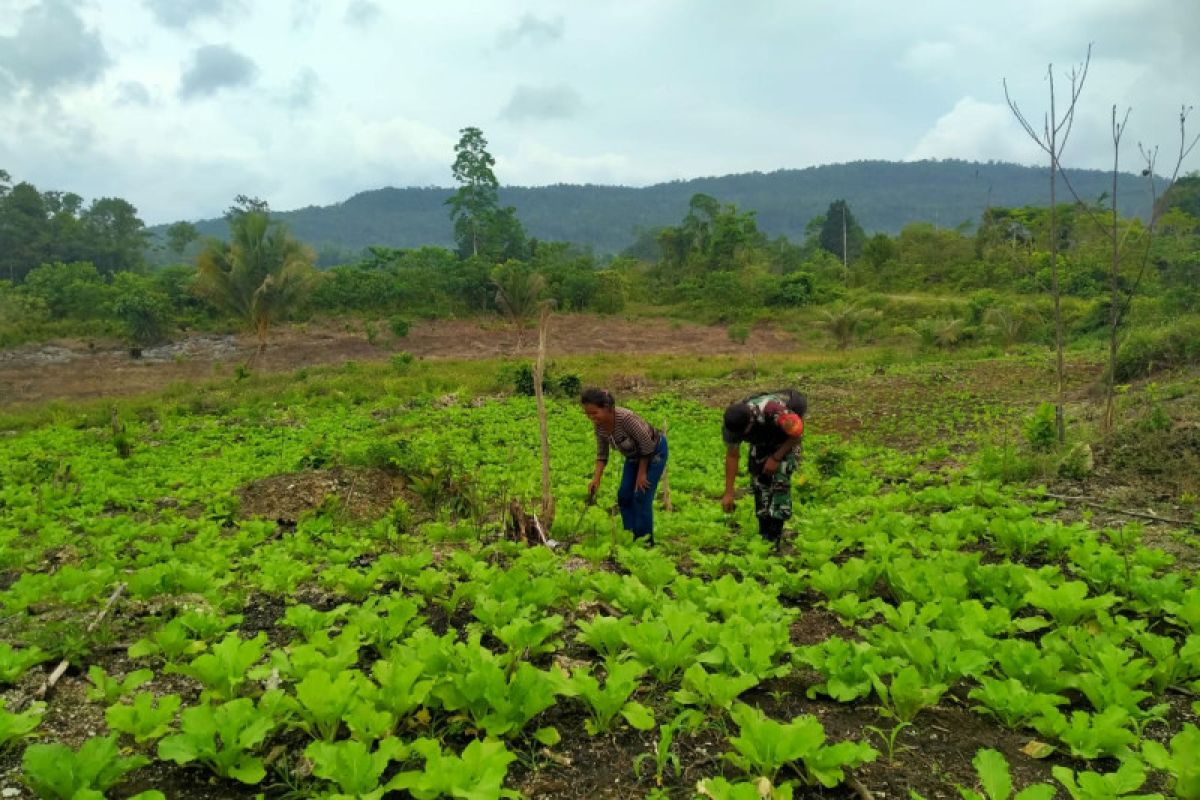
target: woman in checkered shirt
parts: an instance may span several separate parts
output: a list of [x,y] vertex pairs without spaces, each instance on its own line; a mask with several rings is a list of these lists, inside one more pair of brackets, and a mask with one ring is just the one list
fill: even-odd
[[595,428],[597,451],[594,475],[588,486],[589,497],[595,497],[612,448],[626,457],[617,498],[624,528],[632,532],[636,540],[643,538],[653,545],[653,502],[658,484],[668,461],[667,437],[629,409],[617,406],[610,392],[598,388],[588,388],[581,395],[581,407]]

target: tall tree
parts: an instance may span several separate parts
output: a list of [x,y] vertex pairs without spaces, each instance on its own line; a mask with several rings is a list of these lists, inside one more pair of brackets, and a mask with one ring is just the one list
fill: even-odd
[[821,247],[841,260],[847,276],[850,263],[857,261],[861,254],[866,240],[865,232],[854,217],[845,199],[838,199],[831,203],[825,215],[820,231],[818,240]]
[[41,194],[32,184],[22,182],[12,186],[0,201],[0,270],[10,281],[17,282],[22,280],[31,269],[51,260],[49,249],[51,238],[46,204]]
[[260,211],[245,211],[230,218],[230,241],[226,243],[214,240],[198,255],[196,292],[216,306],[242,320],[257,336],[258,348],[251,361],[265,350],[271,325],[296,309],[315,285],[314,255],[311,250],[289,235],[282,223],[270,219],[269,215]]
[[178,221],[169,226],[166,231],[166,238],[169,249],[177,255],[181,256],[189,244],[199,238],[199,232],[195,225],[186,221]]
[[498,194],[499,184],[493,170],[495,159],[487,150],[487,141],[478,127],[462,128],[460,139],[455,148],[456,157],[452,165],[453,178],[459,183],[459,189],[445,202],[449,206],[460,257],[483,256],[495,262],[527,257],[527,243],[525,234],[513,207],[500,207]]
[[139,270],[143,265],[143,259],[148,237],[144,223],[137,215],[137,210],[131,203],[119,198],[101,198],[94,201],[82,215],[81,220],[88,235],[91,261],[103,275],[122,270]]

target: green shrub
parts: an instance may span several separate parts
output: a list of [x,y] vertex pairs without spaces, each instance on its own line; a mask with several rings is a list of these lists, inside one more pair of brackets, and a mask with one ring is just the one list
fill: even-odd
[[1185,318],[1163,327],[1133,331],[1117,353],[1116,380],[1125,381],[1151,376],[1155,371],[1200,363],[1200,318]]
[[1026,439],[1031,449],[1037,452],[1046,452],[1054,448],[1057,438],[1055,408],[1053,404],[1046,402],[1040,404],[1032,416],[1026,420],[1024,428]]
[[813,301],[815,292],[814,276],[806,272],[793,272],[782,277],[774,279],[766,292],[765,300],[768,305],[786,307],[797,307],[807,305]]
[[112,288],[116,296],[112,305],[113,312],[123,323],[128,339],[132,344],[146,346],[157,344],[167,339],[172,320],[170,299],[155,288],[150,280],[134,273],[122,272],[114,276]]
[[[542,391],[547,394],[560,394],[569,398],[578,397],[582,388],[582,382],[580,376],[574,373],[566,373],[560,376],[553,375],[552,366],[547,365],[543,375]],[[533,367],[529,362],[507,366],[501,369],[500,382],[512,385],[514,393],[526,396],[535,395]]]
[[403,338],[407,337],[410,331],[410,323],[406,318],[399,316],[392,316],[389,321],[389,329],[396,338]]

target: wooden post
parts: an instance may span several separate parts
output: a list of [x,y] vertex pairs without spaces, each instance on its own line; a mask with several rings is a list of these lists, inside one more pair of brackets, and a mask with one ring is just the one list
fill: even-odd
[[534,371],[534,385],[538,417],[541,448],[542,484],[541,513],[540,521],[547,532],[552,526],[554,515],[554,501],[550,487],[550,455],[547,423],[543,389],[547,333],[549,320],[552,308],[552,302],[548,301],[542,304],[538,332],[538,348]]
[[[670,494],[669,479],[669,460],[667,465],[664,469],[661,481],[662,483],[662,502],[664,510],[668,512],[673,511],[673,507]],[[666,438],[669,426],[669,420],[664,420],[662,433]]]

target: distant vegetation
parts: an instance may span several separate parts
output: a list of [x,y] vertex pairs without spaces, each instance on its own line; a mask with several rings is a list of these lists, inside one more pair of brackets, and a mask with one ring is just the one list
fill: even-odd
[[[1047,170],[1010,164],[947,160],[911,162],[867,161],[764,173],[750,173],[672,182],[641,188],[587,185],[556,185],[540,187],[499,187],[499,203],[512,206],[529,235],[542,240],[569,241],[600,254],[618,254],[638,242],[639,235],[676,222],[687,210],[690,198],[699,192],[755,212],[759,227],[770,236],[801,240],[811,219],[823,213],[834,198],[846,199],[866,232],[896,234],[908,224],[920,221],[947,228],[975,224],[988,206],[1040,205],[1046,203]],[[317,249],[322,265],[337,263],[371,245],[405,248],[454,245],[453,228],[447,224],[445,203],[455,191],[449,188],[419,188],[386,188],[363,192],[335,205],[300,209],[277,214],[297,236]],[[1093,201],[1111,190],[1111,174],[1094,170],[1066,170],[1083,199]],[[1150,203],[1144,180],[1127,173],[1118,186],[1128,213],[1146,218]],[[224,221],[219,218],[195,223],[203,235],[226,236]]]
[[[179,222],[165,229],[164,243],[152,243],[133,207],[119,198],[99,200],[85,208],[79,196],[3,181],[0,193],[0,347],[56,335],[120,336],[136,347],[168,339],[183,329],[251,325],[263,343],[271,322],[322,315],[358,315],[406,328],[411,319],[495,313],[511,306],[514,293],[530,303],[552,298],[560,311],[672,315],[739,328],[767,319],[823,336],[839,348],[867,341],[945,349],[978,343],[1004,347],[1050,341],[1048,208],[1038,203],[1004,204],[1025,185],[1031,199],[1042,193],[1040,171],[1007,165],[859,163],[832,168],[694,181],[635,190],[598,187],[551,187],[541,190],[502,190],[480,130],[466,127],[454,155],[458,190],[393,190],[363,194],[334,209],[275,213],[259,199],[239,196],[220,224]],[[1200,311],[1200,176],[1182,178],[1161,201],[1155,236],[1150,236],[1133,199],[1148,195],[1146,179],[1128,177],[1118,231],[1124,250],[1117,281],[1126,295],[1136,294],[1132,322],[1147,329],[1120,367],[1122,377],[1144,374],[1159,365],[1193,361],[1194,349],[1176,347],[1176,318]],[[1078,173],[1072,180],[1083,200],[1058,206],[1059,270],[1069,337],[1099,340],[1110,316],[1111,231],[1096,223],[1111,214],[1099,173]],[[520,208],[532,198],[567,231],[654,206],[664,213],[618,256],[599,256],[592,242],[556,240],[539,235],[539,212]],[[366,250],[339,250],[320,273],[305,271],[320,258],[303,226],[320,219],[354,220]],[[797,192],[787,206],[789,236],[771,228],[772,208],[782,209],[787,195],[763,187],[799,184],[821,174],[849,191],[821,198]],[[230,236],[230,224],[252,218],[281,256],[259,264],[256,244]],[[386,245],[390,235],[429,216],[429,238],[450,244],[403,248]],[[946,208],[964,208],[975,181],[983,202],[976,216],[939,225]],[[880,209],[891,203],[910,217],[895,234],[879,230]],[[397,214],[387,198],[410,201],[419,196],[428,210]],[[725,186],[729,194],[692,193],[675,207],[673,196],[701,186]],[[870,184],[876,189],[861,206],[853,197]],[[595,217],[587,208],[598,198],[606,198]],[[738,202],[758,189],[760,204]],[[226,292],[225,278],[244,282]],[[383,225],[389,212],[398,224]]]

